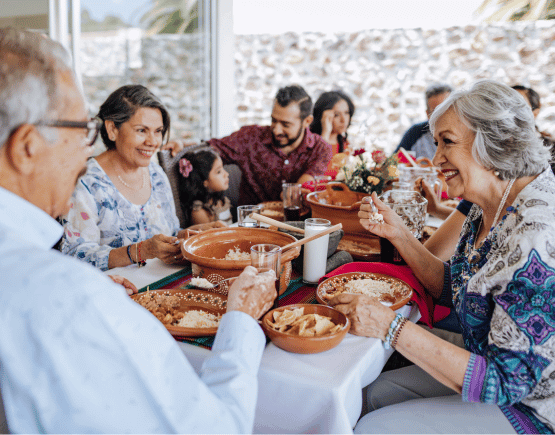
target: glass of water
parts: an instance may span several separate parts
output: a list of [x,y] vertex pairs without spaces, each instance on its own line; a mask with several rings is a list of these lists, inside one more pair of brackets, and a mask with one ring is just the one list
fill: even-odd
[[262,209],[262,205],[243,205],[237,207],[238,223],[238,227],[256,228],[260,228],[260,223],[251,217],[252,213],[260,213]]

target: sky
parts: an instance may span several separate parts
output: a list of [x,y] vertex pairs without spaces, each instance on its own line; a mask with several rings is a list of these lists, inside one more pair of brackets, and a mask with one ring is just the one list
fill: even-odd
[[[442,28],[470,23],[474,20],[472,14],[484,0],[234,0],[234,31],[238,34],[265,33],[281,33],[289,31],[310,31],[331,32],[354,31],[372,28]],[[147,8],[151,0],[81,0],[82,8],[88,9],[93,19],[101,20],[108,14],[115,15],[134,25]]]

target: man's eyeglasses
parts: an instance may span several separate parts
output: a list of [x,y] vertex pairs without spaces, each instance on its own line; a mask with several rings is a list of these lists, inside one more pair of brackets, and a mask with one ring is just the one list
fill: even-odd
[[98,136],[98,134],[102,126],[103,122],[100,118],[96,117],[91,119],[88,121],[69,121],[63,120],[43,121],[39,121],[33,125],[48,127],[59,128],[71,128],[86,129],[87,131],[86,137],[84,141],[86,147],[93,146]]

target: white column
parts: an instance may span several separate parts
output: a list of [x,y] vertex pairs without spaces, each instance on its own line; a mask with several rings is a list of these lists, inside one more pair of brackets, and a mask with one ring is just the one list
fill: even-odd
[[233,0],[212,0],[211,5],[211,55],[212,59],[211,72],[212,81],[211,86],[211,137],[222,137],[232,133],[235,116],[235,67],[234,63],[235,39],[233,28]]

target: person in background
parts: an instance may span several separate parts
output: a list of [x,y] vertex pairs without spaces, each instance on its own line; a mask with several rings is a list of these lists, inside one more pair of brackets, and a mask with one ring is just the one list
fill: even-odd
[[61,251],[104,270],[136,264],[143,264],[147,259],[158,258],[168,264],[181,262],[183,258],[177,240],[188,236],[187,230],[180,230],[170,185],[166,174],[151,158],[166,140],[170,126],[170,116],[164,105],[143,85],[125,85],[114,91],[100,107],[98,117],[102,122],[100,134],[107,150],[98,156],[87,161],[87,172],[80,180],[73,194],[69,213],[61,219],[65,230],[61,245]]
[[150,313],[128,297],[124,290],[97,269],[51,248],[63,232],[55,217],[67,213],[73,190],[90,154],[100,125],[88,117],[85,102],[72,70],[70,56],[61,45],[39,34],[8,28],[0,29],[0,210],[0,388],[8,429],[13,433],[252,433],[258,391],[257,374],[265,343],[264,334],[255,320],[271,307],[276,290],[271,277],[258,276],[255,268],[248,266],[228,290],[227,313],[222,316],[212,350],[198,375],[165,327]]
[[397,215],[374,194],[373,199],[385,223],[374,224],[368,218],[372,205],[364,203],[359,214],[361,224],[374,234],[389,239],[430,294],[437,300],[453,304],[460,322],[465,348],[460,348],[433,335],[367,296],[342,294],[329,302],[352,319],[351,333],[383,339],[386,346],[394,347],[417,365],[381,374],[368,390],[368,402],[373,410],[358,422],[355,433],[449,433],[458,432],[503,433],[552,433],[555,429],[555,303],[555,259],[551,242],[555,239],[555,177],[548,164],[549,152],[537,136],[533,116],[526,102],[511,87],[490,80],[476,82],[469,90],[454,91],[434,112],[430,120],[430,126],[438,146],[433,162],[445,174],[449,195],[471,201],[473,205],[464,224],[454,255],[446,263],[434,257],[410,232]]
[[413,151],[417,159],[422,157],[432,159],[435,153],[436,147],[431,133],[429,129],[429,119],[435,108],[440,104],[448,97],[452,90],[451,86],[444,84],[433,84],[427,88],[425,92],[426,108],[426,113],[428,120],[413,125],[406,131],[400,143],[394,152],[397,153],[402,148],[408,151]]
[[208,144],[219,153],[224,164],[236,164],[240,167],[242,174],[240,189],[239,205],[250,205],[268,201],[280,200],[283,182],[303,183],[313,180],[314,175],[323,175],[332,156],[331,146],[318,135],[311,132],[308,128],[313,119],[311,98],[301,86],[291,85],[279,89],[274,100],[270,126],[253,125],[244,127],[227,137],[209,140]]
[[192,224],[200,224],[212,222],[219,220],[229,225],[233,222],[230,210],[230,200],[223,193],[229,187],[229,174],[225,170],[221,159],[213,150],[199,150],[201,151],[185,153],[179,162],[179,170],[180,176],[178,185],[180,201],[184,213]]
[[351,124],[352,118],[355,111],[355,107],[351,99],[345,93],[338,91],[323,92],[314,104],[313,115],[313,120],[310,126],[310,131],[319,135],[332,146],[332,151],[333,155],[345,152],[349,144],[347,130]]
[[[532,88],[521,85],[515,85],[511,87],[521,94],[529,104],[535,117],[536,119],[540,111],[541,105],[540,97],[538,93]],[[536,127],[536,129],[539,135],[544,142],[544,144],[551,147],[551,166],[553,171],[555,172],[555,140],[549,133],[541,131]]]

